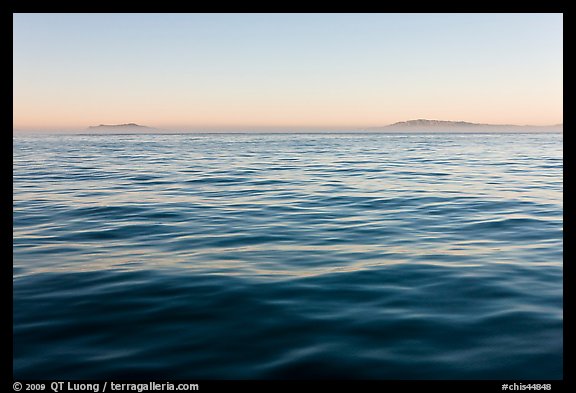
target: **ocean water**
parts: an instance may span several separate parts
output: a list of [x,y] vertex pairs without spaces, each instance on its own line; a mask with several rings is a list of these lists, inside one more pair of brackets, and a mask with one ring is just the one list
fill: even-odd
[[191,134],[187,135],[70,135],[14,136],[13,141],[13,372],[15,378],[76,379],[80,378],[271,379],[561,379],[563,354],[563,135],[557,134],[425,135],[323,134]]

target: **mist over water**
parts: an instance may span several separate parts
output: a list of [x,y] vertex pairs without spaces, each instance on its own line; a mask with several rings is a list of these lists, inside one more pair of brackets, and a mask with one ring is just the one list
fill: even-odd
[[191,134],[183,135],[70,135],[14,136],[13,145],[14,378],[70,378],[305,379],[562,379],[563,136],[559,134],[425,135],[313,134]]

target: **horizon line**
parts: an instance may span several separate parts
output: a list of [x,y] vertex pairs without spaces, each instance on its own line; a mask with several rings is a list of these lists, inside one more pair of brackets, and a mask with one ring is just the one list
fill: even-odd
[[[444,120],[419,118],[395,122],[384,125],[356,126],[323,126],[301,125],[292,126],[288,125],[242,125],[228,126],[206,125],[202,126],[194,125],[166,126],[152,126],[138,123],[133,121],[114,124],[104,124],[83,126],[68,126],[48,127],[42,128],[30,126],[25,126],[13,127],[13,132],[64,132],[85,131],[96,128],[101,127],[135,126],[145,128],[152,129],[158,132],[184,132],[203,133],[226,132],[259,132],[258,130],[273,132],[276,133],[291,130],[290,132],[298,131],[301,132],[312,131],[321,132],[342,131],[361,132],[373,130],[397,125],[402,126],[409,122],[422,121],[454,123],[464,123],[468,125],[499,127],[522,127],[527,128],[532,127],[536,128],[557,127],[563,126],[563,121],[558,123],[538,125],[530,124],[516,124],[478,123],[462,120]],[[412,125],[405,125],[408,127],[415,127]]]

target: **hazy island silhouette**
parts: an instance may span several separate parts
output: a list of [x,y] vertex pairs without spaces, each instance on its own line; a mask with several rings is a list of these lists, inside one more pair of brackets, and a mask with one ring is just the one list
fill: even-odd
[[101,124],[97,126],[89,126],[86,131],[95,132],[102,132],[100,131],[108,132],[148,132],[155,131],[156,128],[140,125],[133,123],[126,123],[122,124],[115,124],[111,125]]
[[[432,132],[437,133],[480,133],[539,132],[563,132],[563,124],[543,126],[525,125],[475,123],[463,121],[429,120],[430,119],[417,119],[398,122],[389,125],[365,128],[353,128],[346,130],[337,130],[337,132],[358,132],[381,133],[417,133],[421,132],[426,133]],[[95,126],[90,126],[83,132],[94,133],[117,133],[121,134],[130,133],[159,133],[182,132],[190,132],[187,130],[170,130],[147,126],[134,123],[126,123],[122,124],[102,124]],[[305,132],[300,130],[286,127],[287,132]],[[329,132],[332,130],[327,129],[320,132]],[[218,130],[213,130],[212,132],[218,132]],[[253,132],[263,132],[259,130]],[[210,132],[207,130],[201,132]]]
[[473,133],[478,132],[563,132],[563,124],[549,125],[545,126],[523,125],[501,124],[493,124],[475,123],[463,121],[451,121],[420,119],[416,119],[394,123],[387,126],[368,128],[364,131],[375,132],[442,132],[446,133],[455,132],[469,132]]

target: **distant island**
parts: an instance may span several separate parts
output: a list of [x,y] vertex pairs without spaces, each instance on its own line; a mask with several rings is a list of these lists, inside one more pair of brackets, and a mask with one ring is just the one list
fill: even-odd
[[394,123],[386,126],[369,128],[365,131],[378,132],[469,132],[563,132],[563,124],[559,124],[547,126],[517,125],[503,124],[504,125],[475,123],[460,121],[449,121],[439,120],[417,119]]
[[124,133],[131,132],[129,133],[136,132],[152,132],[157,130],[150,127],[139,125],[135,123],[124,123],[126,124],[109,125],[101,124],[97,126],[89,126],[87,130],[91,132],[111,132]]
[[[398,122],[388,125],[361,129],[357,128],[326,130],[320,132],[352,132],[387,133],[563,133],[563,124],[558,124],[546,126],[500,124],[493,124],[475,123],[463,121],[455,121],[419,119]],[[125,123],[123,124],[102,124],[95,126],[90,126],[82,132],[84,133],[105,134],[135,134],[158,133],[178,133],[199,132],[188,130],[175,130],[155,128],[134,123]],[[300,130],[280,131],[271,129],[269,130],[260,128],[257,130],[243,129],[237,132],[253,132],[257,133],[266,132],[292,132],[297,133],[318,132],[312,129],[304,131]],[[236,132],[236,130],[204,130],[201,132]]]

